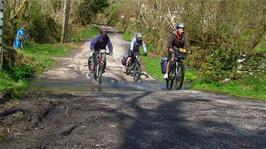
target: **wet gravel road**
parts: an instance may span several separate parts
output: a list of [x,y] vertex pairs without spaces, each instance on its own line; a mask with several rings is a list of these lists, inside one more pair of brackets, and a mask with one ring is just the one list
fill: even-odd
[[24,101],[20,103],[16,106],[17,112],[12,114],[1,117],[1,122],[7,125],[9,130],[9,135],[12,139],[7,142],[0,144],[0,148],[86,148],[90,149],[94,148],[117,149],[148,149],[193,148],[266,148],[266,106],[264,102],[257,102],[239,99],[235,99],[231,97],[186,90],[169,92],[165,91],[156,92],[146,91],[121,91],[109,90],[111,91],[77,92],[68,93],[58,92],[39,92],[33,91],[35,95],[29,96],[30,100]]
[[[266,103],[261,101],[255,101],[228,96],[211,94],[192,90],[170,91],[165,91],[163,85],[159,82],[154,80],[150,77],[144,77],[143,82],[133,83],[131,76],[126,76],[123,72],[123,68],[120,64],[119,54],[115,54],[113,58],[109,58],[107,71],[104,75],[105,80],[102,86],[98,86],[91,78],[86,68],[87,46],[90,43],[86,43],[74,56],[62,59],[58,59],[59,65],[55,68],[46,72],[37,79],[32,85],[36,88],[27,95],[26,100],[19,102],[14,101],[0,106],[0,127],[1,137],[5,137],[0,144],[1,149],[17,148],[22,149],[34,148],[91,149],[161,149],[192,148],[266,148]],[[119,34],[114,34],[111,38],[114,42],[114,47],[124,51],[128,43],[124,42]]]

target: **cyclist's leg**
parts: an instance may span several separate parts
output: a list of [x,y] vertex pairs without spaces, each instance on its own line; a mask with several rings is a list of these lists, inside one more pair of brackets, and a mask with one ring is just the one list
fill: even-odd
[[104,65],[103,66],[103,74],[105,71],[107,62],[106,59],[106,54],[103,54]]
[[93,70],[95,70],[96,66],[98,63],[98,57],[97,59],[98,51],[96,50],[92,53],[93,65]]
[[126,67],[128,67],[130,65],[132,58],[134,55],[134,51],[132,51],[129,49],[128,53],[128,57],[126,63]]
[[139,51],[137,50],[133,50],[131,54],[131,58],[130,67],[132,70],[133,66],[132,64],[136,62],[136,59],[139,54]]
[[168,53],[168,60],[166,70],[166,72],[164,76],[164,79],[168,79],[168,75],[170,71],[170,67],[172,63],[173,59],[173,53],[169,52]]
[[21,36],[19,36],[20,46],[21,49],[23,49],[23,43],[24,45],[23,41],[23,37]]
[[139,60],[140,53],[139,50],[135,50],[137,51],[134,51],[134,58],[138,59],[137,60],[137,62],[141,62]]

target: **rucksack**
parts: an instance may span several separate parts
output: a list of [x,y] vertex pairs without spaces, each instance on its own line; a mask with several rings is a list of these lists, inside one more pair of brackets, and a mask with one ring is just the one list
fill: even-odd
[[92,56],[91,55],[88,59],[88,66],[89,70],[94,71],[93,69],[94,69],[93,63],[94,65],[93,60]]
[[166,72],[167,64],[168,60],[167,57],[163,57],[161,60],[161,70],[162,74],[165,74]]
[[124,56],[121,61],[122,65],[125,66],[126,66],[127,56]]

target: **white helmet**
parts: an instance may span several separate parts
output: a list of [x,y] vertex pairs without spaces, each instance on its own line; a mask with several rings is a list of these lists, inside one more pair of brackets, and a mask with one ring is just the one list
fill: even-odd
[[179,23],[176,25],[176,29],[182,28],[183,30],[185,28],[184,23]]
[[137,38],[142,38],[142,34],[139,32],[137,32],[136,35]]

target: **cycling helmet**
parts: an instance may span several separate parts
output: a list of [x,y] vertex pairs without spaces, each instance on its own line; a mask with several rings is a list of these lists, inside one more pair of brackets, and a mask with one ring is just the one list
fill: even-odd
[[136,35],[137,38],[142,38],[142,34],[139,32],[137,32]]
[[100,27],[100,32],[101,34],[106,33],[107,35],[107,28],[103,27]]
[[179,23],[176,25],[176,29],[182,28],[183,30],[185,28],[184,23]]
[[136,39],[138,43],[141,43],[142,41],[142,34],[138,32],[136,34]]

